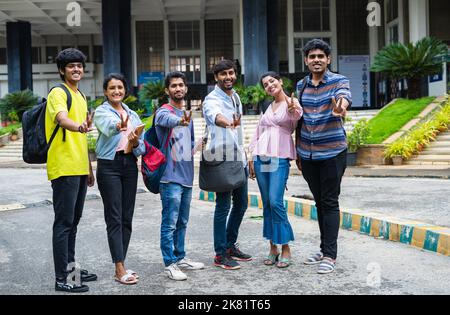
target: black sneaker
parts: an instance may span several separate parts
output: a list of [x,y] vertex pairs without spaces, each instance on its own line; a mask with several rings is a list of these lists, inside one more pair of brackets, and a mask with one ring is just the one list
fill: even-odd
[[55,291],[59,291],[71,293],[82,293],[87,292],[89,291],[89,287],[86,285],[82,285],[70,284],[63,282],[57,282],[56,280],[55,285]]
[[86,270],[84,269],[82,269],[80,270],[81,274],[81,281],[83,282],[96,281],[97,279],[97,275],[92,273],[90,273]]
[[252,260],[252,256],[249,255],[244,253],[239,249],[238,244],[236,244],[231,247],[232,248],[227,249],[227,255],[231,257],[233,259],[239,261],[250,261]]
[[240,269],[241,267],[238,262],[235,261],[228,256],[216,255],[214,260],[214,264],[215,266],[223,268],[223,269],[232,270]]
[[[97,275],[92,273],[89,273],[88,270],[83,269],[79,269],[80,273],[81,282],[85,282],[96,281],[97,279]],[[76,277],[74,275],[72,278],[72,281],[76,281]],[[74,270],[73,268],[72,271]]]

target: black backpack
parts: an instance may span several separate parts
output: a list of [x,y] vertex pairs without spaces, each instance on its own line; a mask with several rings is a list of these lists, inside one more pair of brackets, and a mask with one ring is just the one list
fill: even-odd
[[[23,159],[26,163],[33,164],[42,164],[47,162],[47,154],[50,146],[60,127],[59,125],[56,126],[48,143],[46,142],[45,123],[45,117],[47,101],[44,97],[40,103],[24,113],[22,118],[23,140]],[[69,113],[72,103],[72,98],[70,93],[66,86],[62,84],[55,86],[63,89],[67,96],[67,109]],[[63,129],[63,141],[65,141],[65,129]],[[49,92],[54,88],[54,86]]]

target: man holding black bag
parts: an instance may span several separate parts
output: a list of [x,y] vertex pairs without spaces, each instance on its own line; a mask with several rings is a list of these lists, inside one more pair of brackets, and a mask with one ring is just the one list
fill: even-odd
[[[214,169],[204,154],[200,166],[200,188],[207,190],[210,183],[223,179],[225,188],[213,187],[209,191],[216,191],[216,203],[214,215],[214,247],[216,255],[214,261],[214,265],[228,270],[233,270],[241,268],[237,261],[251,261],[251,256],[240,251],[236,243],[240,226],[248,204],[248,188],[247,183],[248,173],[247,162],[243,148],[243,139],[240,113],[242,113],[242,105],[239,97],[233,88],[237,78],[237,68],[232,60],[222,60],[213,67],[214,74],[217,84],[212,92],[208,94],[203,104],[203,114],[206,120],[208,130],[211,134],[211,142],[208,148],[213,148],[210,152],[214,152],[215,157],[226,158],[223,162],[214,162],[218,169],[226,165],[230,168],[229,173],[209,179],[205,168]],[[233,161],[229,160],[231,151]],[[219,153],[227,152],[226,156]],[[231,209],[231,199],[234,201]],[[221,151],[224,147],[225,151]]]

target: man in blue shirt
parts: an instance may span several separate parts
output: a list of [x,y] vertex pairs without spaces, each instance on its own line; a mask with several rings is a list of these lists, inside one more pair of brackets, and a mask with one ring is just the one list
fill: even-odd
[[162,203],[162,216],[160,245],[165,266],[165,272],[171,280],[187,280],[187,275],[180,269],[196,270],[205,268],[203,263],[191,261],[185,257],[185,237],[189,216],[192,193],[194,165],[193,159],[194,151],[194,131],[193,122],[186,113],[184,99],[187,92],[186,77],[182,72],[172,72],[165,77],[165,91],[169,98],[169,104],[159,109],[155,115],[156,133],[161,144],[164,137],[170,133],[166,168],[160,182],[160,195]]
[[[236,71],[236,66],[233,61],[227,60],[222,60],[213,67],[214,74],[217,84],[212,92],[207,95],[203,104],[203,112],[209,132],[216,134],[211,140],[210,147],[219,148],[223,145],[236,145],[241,153],[242,161],[246,167],[247,163],[243,146],[242,126],[235,128],[241,121],[236,119],[235,113],[242,113],[242,105],[238,96],[233,87],[237,80]],[[239,269],[241,265],[236,261],[251,261],[251,256],[242,252],[238,247],[236,243],[238,236],[239,228],[248,205],[248,187],[246,181],[244,185],[232,191],[219,193],[216,193],[216,204],[214,216],[214,247],[216,255],[214,261],[215,266],[230,270]],[[230,213],[231,203],[231,198],[233,198],[233,206]],[[225,143],[220,142],[225,139]]]
[[319,264],[318,273],[323,274],[334,272],[337,253],[337,241],[340,222],[339,201],[341,180],[346,168],[347,141],[342,119],[346,114],[346,109],[351,103],[351,96],[348,79],[341,75],[330,72],[327,67],[331,62],[330,56],[331,50],[330,46],[322,40],[314,39],[307,43],[303,49],[305,57],[305,64],[309,67],[310,75],[296,85],[299,93],[305,87],[301,97],[301,104],[303,108],[303,122],[301,126],[300,140],[297,144],[297,154],[301,165],[303,177],[307,182],[315,200],[317,210],[321,244],[320,245],[321,251],[308,257],[304,264],[310,265]]

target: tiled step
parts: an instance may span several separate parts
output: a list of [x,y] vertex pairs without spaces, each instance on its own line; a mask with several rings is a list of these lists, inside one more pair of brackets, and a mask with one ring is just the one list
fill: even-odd
[[421,152],[421,155],[449,155],[450,157],[450,146],[446,147],[437,147],[433,146]]
[[409,161],[405,164],[412,165],[449,165],[450,167],[450,161],[420,161],[413,160]]
[[443,140],[445,141],[443,141],[436,139],[436,142],[432,143],[430,147],[435,148],[450,148],[450,140],[448,141]]
[[450,162],[450,155],[443,154],[441,155],[434,154],[432,155],[421,155],[413,159],[411,162],[415,161],[426,162]]

